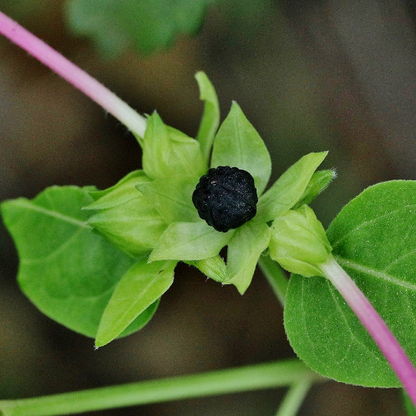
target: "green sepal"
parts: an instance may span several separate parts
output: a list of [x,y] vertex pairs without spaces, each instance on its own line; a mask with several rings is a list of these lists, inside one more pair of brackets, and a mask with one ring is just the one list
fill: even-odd
[[163,234],[149,257],[149,261],[164,260],[182,260],[182,261],[207,259],[218,254],[221,249],[228,243],[234,232],[234,229],[224,233],[216,231],[213,227],[209,226],[205,221],[200,220],[197,222],[177,222],[171,223]]
[[336,172],[333,170],[322,170],[314,172],[314,173],[306,188],[304,194],[300,200],[292,209],[296,209],[303,205],[309,205],[318,195],[324,191],[337,176]]
[[118,339],[129,335],[140,330],[150,322],[157,310],[161,299],[158,299],[149,306],[141,313],[136,317],[133,322],[128,325],[120,334],[118,334],[116,338]]
[[206,168],[208,168],[210,155],[216,132],[220,122],[220,111],[219,104],[216,92],[212,84],[204,72],[201,71],[196,73],[195,77],[198,83],[200,94],[200,100],[204,101],[204,111],[196,139],[200,143],[202,156],[205,163]]
[[[93,198],[94,202],[103,197],[111,192],[114,192],[114,196],[118,194],[121,198],[121,194],[125,193],[125,189],[122,185],[129,183],[131,179],[138,180],[142,177],[144,182],[149,180],[143,170],[136,170],[129,173],[121,179],[114,185],[110,187],[103,190],[92,189],[87,193]],[[108,208],[109,206],[104,205],[99,208]],[[129,199],[129,195],[127,192],[125,198]],[[91,208],[85,207],[82,209],[89,209]],[[103,202],[104,204],[106,200],[104,198]]]
[[256,221],[268,222],[273,220],[295,206],[304,196],[308,185],[315,171],[325,158],[328,152],[321,152],[319,153],[311,153],[304,156],[281,175],[271,187],[268,191],[267,191],[259,198],[257,215],[255,216]]
[[168,177],[172,175],[182,174],[199,177],[206,172],[199,143],[178,130],[165,125],[159,115],[156,112],[148,118],[148,122],[144,137],[141,142],[143,149],[143,168],[147,176],[152,179]]
[[228,275],[227,267],[223,259],[220,255],[216,255],[207,259],[194,261],[187,261],[186,263],[193,266],[197,267],[205,276],[221,283],[223,283],[228,280],[229,276]]
[[221,126],[215,138],[212,156],[211,167],[226,166],[237,167],[248,172],[253,176],[258,196],[263,192],[269,180],[271,172],[271,161],[269,153],[263,141],[253,126],[247,119],[237,103],[233,102],[231,109]]
[[173,175],[173,176],[155,180],[150,182],[142,182],[135,187],[150,200],[155,208],[166,222],[168,224],[175,222],[199,221],[199,217],[198,213],[192,202],[192,195],[199,180],[197,177],[182,175]]
[[264,223],[250,221],[237,229],[234,234],[228,245],[227,256],[227,267],[229,278],[224,284],[234,284],[240,293],[244,294],[251,282],[259,258],[263,251],[267,249],[270,239],[270,228]]
[[128,175],[117,184],[111,188],[110,192],[104,191],[102,196],[93,203],[83,208],[86,210],[95,210],[95,214],[88,219],[88,224],[119,248],[128,253],[134,256],[139,256],[150,252],[156,244],[159,238],[166,229],[167,224],[153,206],[152,202],[141,193],[136,187],[138,184],[150,182],[150,179],[139,170]]
[[[156,262],[149,264],[146,258],[142,258],[129,269],[122,278],[116,287],[104,312],[101,319],[95,343],[97,348],[105,345],[113,340],[123,332],[127,327],[144,313],[167,291],[173,282],[174,269],[177,262]],[[146,315],[146,322],[151,318]]]
[[306,277],[319,276],[326,277],[320,269],[319,264],[325,263],[328,259],[332,250],[323,227],[316,217],[312,209],[306,205],[304,205],[296,210],[291,210],[279,217],[273,222],[270,242],[269,247],[269,254],[272,259],[276,261],[285,269],[290,272],[302,275]]

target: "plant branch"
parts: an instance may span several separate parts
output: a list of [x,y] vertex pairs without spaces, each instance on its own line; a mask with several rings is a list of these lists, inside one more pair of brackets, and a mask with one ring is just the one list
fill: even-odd
[[143,139],[146,126],[146,119],[140,115],[127,104],[94,78],[78,67],[62,55],[14,21],[0,11],[0,33],[14,43],[19,46],[48,67],[86,95],[111,114],[135,134]]
[[199,374],[168,378],[94,389],[35,398],[5,401],[0,401],[0,416],[46,416],[65,415],[92,411],[163,402],[171,400],[186,399],[200,397],[287,386],[307,380],[312,383],[327,380],[321,376],[313,372],[297,359],[275,362]]
[[272,288],[276,296],[284,308],[285,303],[286,295],[287,288],[289,283],[284,271],[278,264],[268,256],[260,256],[258,263],[259,266]]
[[306,378],[303,380],[295,383],[291,386],[279,408],[278,413],[277,411],[276,416],[295,416],[303,402],[304,399],[313,383],[313,380]]
[[320,265],[320,268],[344,298],[376,343],[396,374],[414,405],[416,405],[416,370],[405,352],[380,316],[369,301],[351,278],[336,261],[331,255],[330,258],[326,263]]

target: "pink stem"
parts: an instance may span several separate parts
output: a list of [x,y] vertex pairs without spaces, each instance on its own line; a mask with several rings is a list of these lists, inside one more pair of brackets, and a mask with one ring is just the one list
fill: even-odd
[[332,257],[329,261],[324,264],[320,265],[320,268],[344,298],[354,312],[372,337],[391,366],[415,406],[416,406],[416,370],[403,349],[380,316],[369,301],[357,286],[351,278]]
[[89,97],[116,118],[130,130],[138,136],[143,138],[146,127],[146,120],[108,89],[94,78],[78,67],[48,45],[1,12],[0,13],[0,33],[11,41],[19,46],[62,77]]

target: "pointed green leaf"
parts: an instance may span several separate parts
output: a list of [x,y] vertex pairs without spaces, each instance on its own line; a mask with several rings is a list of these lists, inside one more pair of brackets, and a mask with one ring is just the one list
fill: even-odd
[[168,177],[174,175],[181,174],[200,177],[205,171],[204,163],[202,157],[199,143],[181,132],[165,125],[157,113],[154,113],[149,119],[142,144],[143,150],[143,168],[147,176],[152,179]]
[[[416,345],[414,336],[416,325],[416,181],[393,181],[378,184],[367,189],[343,208],[328,229],[327,236],[333,247],[333,254],[368,298],[396,337],[412,361],[416,363]],[[399,382],[385,359],[358,319],[329,281],[323,278],[304,278],[293,274],[289,284],[285,312],[285,327],[292,346],[297,354],[310,367],[319,373],[342,382],[373,387],[399,387]]]
[[137,316],[135,320],[124,329],[116,338],[121,338],[131,334],[140,330],[150,322],[157,310],[161,299],[158,299]]
[[226,245],[233,234],[234,230],[231,230],[225,233],[219,232],[201,220],[197,222],[177,222],[171,223],[159,240],[148,261],[165,260],[200,260],[209,258],[217,255],[222,248]]
[[116,185],[110,188],[110,192],[102,191],[102,196],[83,209],[88,210],[94,210],[94,214],[88,220],[88,224],[108,239],[119,248],[134,256],[140,256],[151,251],[166,228],[167,224],[154,207],[151,201],[136,188],[136,184],[149,183],[150,179],[140,171],[136,171],[134,175],[130,174]]
[[148,199],[166,222],[168,224],[175,222],[190,222],[199,220],[199,216],[197,211],[192,202],[192,195],[200,178],[181,175],[175,175],[170,177],[159,179],[149,182],[143,182],[137,185],[137,189]]
[[200,98],[204,103],[204,111],[197,137],[197,141],[200,143],[202,155],[208,169],[209,163],[209,159],[214,138],[220,122],[220,110],[217,95],[212,84],[205,73],[200,71],[195,76],[196,80],[197,80],[200,92]]
[[242,295],[250,284],[259,258],[262,252],[268,247],[270,238],[270,228],[264,223],[250,221],[245,224],[236,230],[228,245],[227,258],[227,266],[229,278],[224,284],[234,284]]
[[193,266],[197,267],[203,274],[212,279],[219,282],[224,283],[229,278],[228,274],[227,267],[223,259],[220,255],[216,255],[207,259],[194,261],[187,261],[186,263]]
[[112,341],[148,308],[163,295],[173,282],[173,275],[176,262],[156,262],[148,264],[147,259],[143,258],[131,267],[122,278],[115,289],[113,294],[105,310],[101,320],[96,339],[96,346],[100,347]]
[[263,141],[255,129],[245,116],[237,103],[233,102],[231,109],[227,117],[220,127],[214,142],[211,167],[226,166],[236,167],[247,171],[253,176],[258,195],[261,195],[269,180],[271,171],[271,162],[269,153]]
[[93,201],[85,189],[74,187],[52,187],[47,189],[32,200],[22,198],[5,202],[1,205],[4,222],[15,242],[19,254],[20,262],[18,280],[23,291],[38,308],[49,317],[75,331],[90,337],[95,337],[102,314],[117,283],[135,261],[97,234],[92,232],[87,223],[89,212],[80,209]]
[[293,207],[304,195],[307,187],[315,171],[325,158],[328,152],[321,152],[319,153],[311,153],[304,156],[281,175],[268,191],[260,197],[258,205],[258,212],[255,220],[267,222],[272,220],[281,215]]
[[[82,209],[98,209],[114,207],[115,206],[114,201],[117,200],[117,203],[125,202],[131,199],[130,189],[123,185],[133,183],[134,180],[136,183],[147,182],[151,180],[146,176],[143,170],[136,170],[129,173],[114,185],[110,187],[103,190],[97,190],[95,189],[90,191],[89,194],[95,202],[96,201],[101,198],[101,203],[92,204]],[[110,193],[112,193],[112,198],[102,198]]]

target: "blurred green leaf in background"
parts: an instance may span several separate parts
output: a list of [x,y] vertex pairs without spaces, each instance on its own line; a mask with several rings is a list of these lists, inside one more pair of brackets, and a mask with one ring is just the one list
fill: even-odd
[[75,34],[90,36],[100,51],[107,56],[115,56],[131,45],[143,55],[148,55],[172,44],[177,36],[184,34],[194,34],[198,31],[202,24],[207,6],[215,0],[154,0],[150,2],[145,0],[125,0],[121,1],[107,0],[73,0],[67,2],[67,18],[69,26]]

